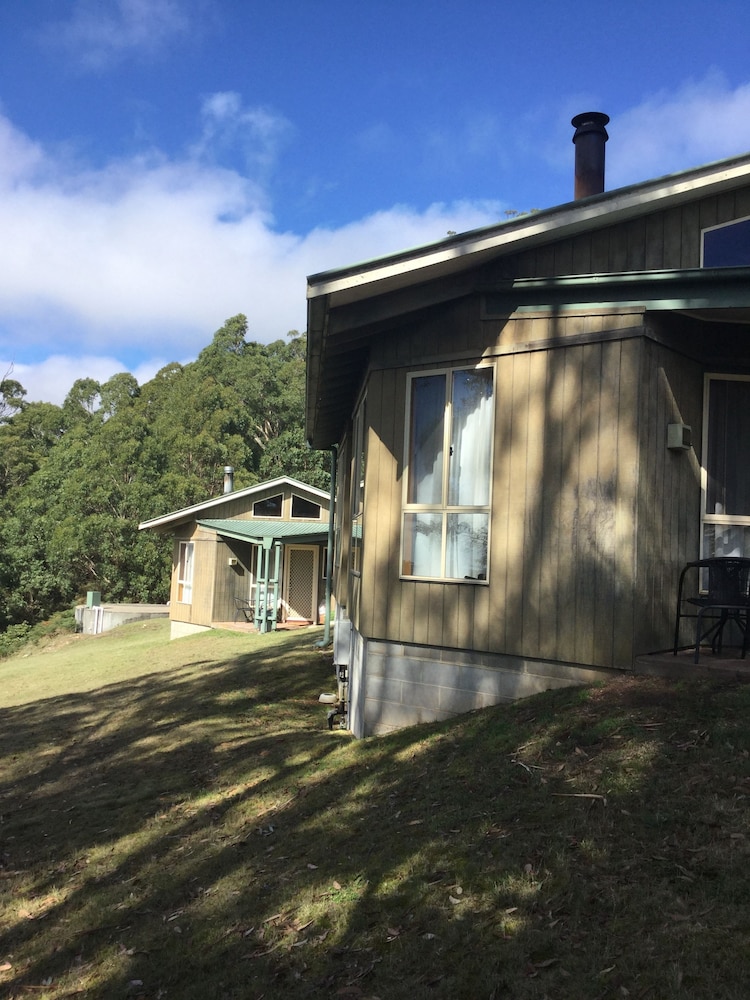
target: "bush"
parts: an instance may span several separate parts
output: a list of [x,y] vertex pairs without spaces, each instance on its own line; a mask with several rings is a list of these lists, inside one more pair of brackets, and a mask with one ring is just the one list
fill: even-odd
[[29,640],[32,627],[27,623],[8,626],[4,632],[0,633],[0,658],[7,657],[15,653],[23,647]]
[[75,609],[69,609],[53,615],[46,621],[33,625],[24,623],[8,626],[4,632],[0,632],[0,659],[13,655],[29,643],[37,642],[61,634],[75,631]]

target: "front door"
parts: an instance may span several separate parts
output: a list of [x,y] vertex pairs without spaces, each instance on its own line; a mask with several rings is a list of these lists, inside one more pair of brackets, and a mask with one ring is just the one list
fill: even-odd
[[317,621],[317,588],[319,551],[317,546],[288,545],[286,549],[285,568],[285,607],[287,620]]

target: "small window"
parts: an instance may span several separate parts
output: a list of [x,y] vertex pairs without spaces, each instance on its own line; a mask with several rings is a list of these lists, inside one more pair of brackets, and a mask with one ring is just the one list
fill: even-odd
[[745,218],[705,229],[702,233],[702,256],[701,263],[704,268],[746,266],[750,264],[750,219]]
[[179,603],[192,604],[192,586],[194,542],[179,542],[179,552],[177,582],[177,600]]
[[277,517],[282,517],[283,494],[279,494],[262,500],[256,501],[253,507],[253,516],[262,518]]
[[291,514],[292,518],[320,519],[321,509],[320,505],[297,495],[292,494],[292,503]]

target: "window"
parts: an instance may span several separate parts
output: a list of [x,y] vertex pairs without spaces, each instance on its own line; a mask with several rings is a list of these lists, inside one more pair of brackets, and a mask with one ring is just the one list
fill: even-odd
[[744,218],[702,230],[702,246],[701,263],[703,267],[722,267],[745,266],[750,264],[750,219]]
[[363,399],[355,415],[353,428],[351,502],[351,525],[350,568],[351,572],[359,576],[361,572],[361,559],[363,536],[363,524],[366,448],[365,422],[366,418],[366,399]]
[[192,603],[192,584],[194,543],[183,541],[179,543],[179,552],[177,582],[177,602],[188,604]]
[[262,518],[275,517],[282,517],[282,510],[283,496],[280,494],[255,502],[253,506],[253,516]]
[[458,580],[487,581],[492,447],[494,419],[494,368],[484,366],[412,375],[409,380],[406,443],[407,469],[402,534],[402,575],[407,577]]
[[291,517],[295,518],[320,519],[321,509],[320,505],[297,495],[293,494],[292,498]]
[[750,467],[747,461],[747,443],[750,438],[750,376],[707,375],[704,414],[704,460],[702,474],[702,557],[723,556],[750,556]]

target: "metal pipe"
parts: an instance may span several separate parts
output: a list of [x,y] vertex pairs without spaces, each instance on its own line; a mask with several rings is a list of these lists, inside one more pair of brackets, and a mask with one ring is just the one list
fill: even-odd
[[605,144],[609,138],[605,127],[610,120],[608,115],[598,112],[587,112],[576,115],[570,122],[577,129],[572,140],[575,145],[575,183],[574,196],[575,200],[603,193],[605,186]]

